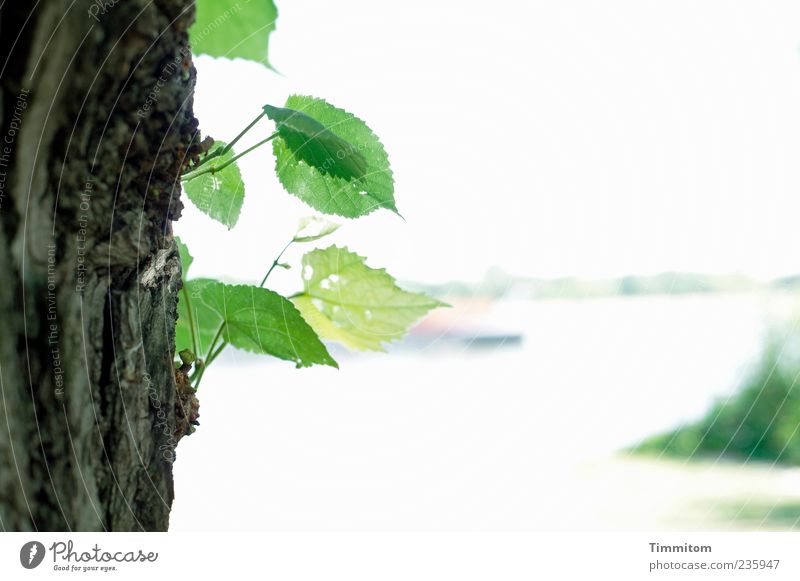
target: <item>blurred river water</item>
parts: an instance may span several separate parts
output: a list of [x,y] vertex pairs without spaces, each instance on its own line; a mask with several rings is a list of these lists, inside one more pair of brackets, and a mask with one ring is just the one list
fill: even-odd
[[[178,448],[172,530],[390,530],[590,530],[791,528],[800,500],[800,470],[782,467],[646,460],[620,451],[645,437],[701,416],[715,399],[731,394],[760,353],[768,332],[789,333],[797,324],[795,295],[767,294],[656,296],[583,300],[503,301],[480,306],[459,304],[387,354],[351,354],[335,351],[341,369],[316,368],[297,370],[287,363],[230,351],[208,372],[201,388],[201,427]],[[470,330],[522,336],[508,345],[468,340]],[[777,508],[784,520],[767,519]]]

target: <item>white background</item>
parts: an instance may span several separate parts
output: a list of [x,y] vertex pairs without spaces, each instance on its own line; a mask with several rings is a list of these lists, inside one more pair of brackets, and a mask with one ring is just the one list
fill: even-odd
[[[536,2],[453,2],[410,0],[399,5],[353,0],[330,3],[296,0],[279,3],[278,28],[271,40],[271,61],[283,78],[251,63],[197,59],[199,74],[195,111],[205,133],[229,141],[267,103],[281,105],[289,93],[318,95],[366,120],[385,143],[397,179],[396,200],[406,222],[386,211],[348,224],[342,240],[402,278],[432,281],[481,278],[488,266],[498,265],[515,274],[595,276],[680,270],[711,272],[743,271],[763,276],[797,272],[800,231],[795,224],[800,208],[800,6],[793,2],[669,1],[639,0]],[[290,233],[294,216],[309,213],[305,206],[283,193],[272,172],[272,155],[267,147],[243,163],[248,189],[242,222],[232,234],[191,212],[177,227],[199,254],[196,269],[254,279]]]
[[[397,204],[406,221],[386,211],[348,222],[333,238],[404,280],[479,280],[492,265],[518,275],[591,277],[666,271],[743,272],[762,278],[798,272],[800,240],[800,6],[792,2],[669,1],[551,2],[323,2],[280,2],[278,28],[271,41],[271,61],[282,77],[255,64],[199,57],[195,110],[205,133],[228,141],[268,103],[279,105],[293,92],[317,95],[364,118],[385,143],[395,173]],[[179,446],[172,530],[599,530],[648,526],[672,518],[672,506],[655,501],[692,486],[692,502],[710,514],[726,492],[754,499],[768,487],[771,502],[797,500],[799,475],[769,466],[753,480],[741,479],[742,471],[663,474],[587,465],[651,434],[702,414],[715,397],[729,394],[761,347],[769,310],[757,299],[703,301],[525,305],[507,304],[483,312],[490,324],[526,335],[522,349],[482,353],[440,351],[434,339],[423,354],[396,353],[383,357],[339,357],[343,369],[292,370],[291,365],[230,354],[206,375],[201,390],[201,428]],[[279,186],[268,146],[241,161],[247,190],[241,223],[231,233],[189,207],[175,228],[196,256],[192,275],[256,282],[309,209]],[[299,271],[277,271],[269,284],[281,292],[300,290]],[[303,248],[286,255],[296,265]]]

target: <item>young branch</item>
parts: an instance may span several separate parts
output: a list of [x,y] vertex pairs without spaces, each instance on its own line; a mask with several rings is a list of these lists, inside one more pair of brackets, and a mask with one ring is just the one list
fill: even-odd
[[233,163],[242,157],[278,136],[277,131],[268,137],[247,149],[241,153],[236,155],[220,165],[213,165],[205,169],[196,170],[196,174],[191,172],[182,176],[181,181],[184,182],[190,181],[202,175],[209,174],[215,174]]
[[192,171],[196,171],[201,167],[213,159],[229,152],[238,141],[251,129],[266,115],[263,111],[249,124],[229,143],[224,147],[218,148],[202,159],[197,166],[187,173],[191,173]]

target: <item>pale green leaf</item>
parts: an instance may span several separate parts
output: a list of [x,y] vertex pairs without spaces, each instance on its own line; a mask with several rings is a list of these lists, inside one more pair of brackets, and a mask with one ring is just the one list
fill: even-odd
[[[361,119],[320,99],[314,97],[294,95],[288,98],[285,109],[265,107],[265,111],[278,121],[278,136],[273,141],[273,150],[276,156],[276,173],[285,189],[320,212],[353,218],[365,215],[379,208],[385,208],[396,212],[393,177],[386,152],[375,134]],[[294,112],[302,112],[302,117]]]
[[305,295],[292,297],[292,300],[304,318],[319,336],[327,340],[337,342],[353,350],[383,350],[380,342],[376,342],[374,337],[353,332],[349,326],[344,325],[338,326],[314,305],[313,299]]
[[234,347],[257,353],[269,354],[284,360],[294,361],[299,368],[319,364],[339,367],[315,332],[302,317],[291,301],[270,290],[251,285],[227,285],[217,281],[212,281],[202,287],[199,293],[203,302],[217,313],[225,322],[223,337]]
[[313,242],[329,235],[336,231],[341,225],[327,220],[323,218],[311,216],[313,217],[305,217],[299,220],[298,227],[292,242],[301,243]]
[[216,0],[195,0],[196,19],[189,31],[192,49],[195,54],[207,54],[214,57],[241,58],[261,63],[271,68],[268,59],[268,50],[269,36],[275,29],[277,10],[272,0],[244,0],[238,1]]
[[302,258],[305,292],[293,299],[307,321],[321,337],[342,343],[349,348],[357,350],[384,350],[383,344],[402,338],[411,326],[431,309],[445,305],[439,301],[422,294],[405,291],[397,286],[394,278],[383,269],[376,269],[366,266],[364,258],[344,248],[332,247],[310,251]]
[[[189,174],[183,184],[184,189],[189,199],[204,213],[231,229],[237,222],[242,208],[245,191],[238,164],[234,162],[224,168],[213,173],[205,173],[196,177]],[[212,168],[220,167],[233,158],[235,152],[231,150],[200,167],[198,171],[202,172]],[[215,142],[213,148],[224,148],[226,144],[222,142]]]

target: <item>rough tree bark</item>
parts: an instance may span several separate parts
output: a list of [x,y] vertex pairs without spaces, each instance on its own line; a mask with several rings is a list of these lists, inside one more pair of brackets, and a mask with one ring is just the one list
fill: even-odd
[[201,150],[191,103],[194,75],[186,32],[194,17],[190,0],[49,0],[45,2],[4,2],[0,14],[0,315],[0,530],[166,530],[173,498],[172,453],[183,432],[182,409],[172,361],[180,265],[170,225],[180,212],[178,175]]

